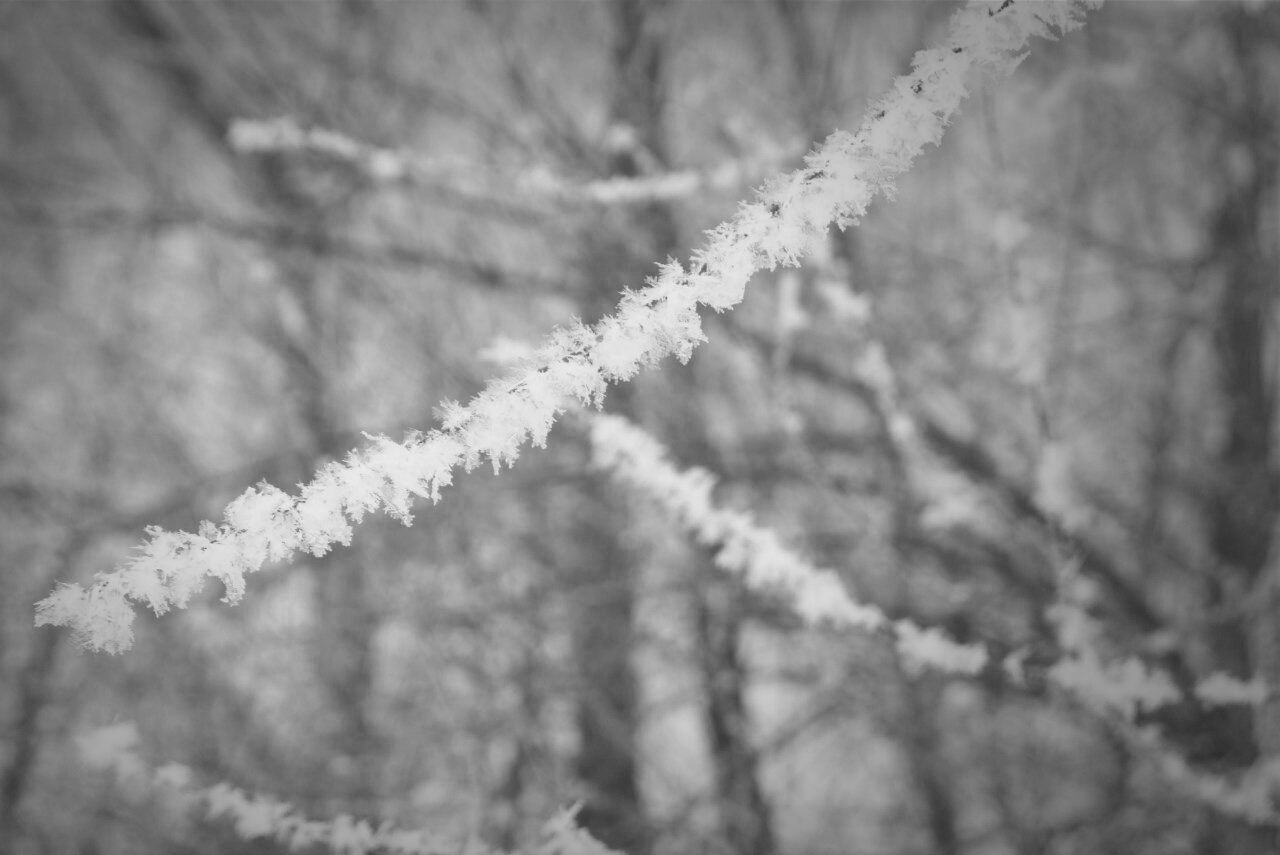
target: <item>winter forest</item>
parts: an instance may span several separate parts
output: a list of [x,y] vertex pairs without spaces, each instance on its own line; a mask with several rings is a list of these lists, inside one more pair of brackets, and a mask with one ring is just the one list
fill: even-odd
[[432,855],[1261,855],[1280,851],[1280,6],[1262,2],[786,0],[270,0],[6,2],[0,22],[0,855],[286,853]]

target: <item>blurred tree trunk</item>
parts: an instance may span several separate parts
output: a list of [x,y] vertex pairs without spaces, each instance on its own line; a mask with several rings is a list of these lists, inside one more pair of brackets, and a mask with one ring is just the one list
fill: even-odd
[[[12,710],[4,710],[10,720],[6,722],[6,742],[10,743],[6,764],[0,772],[0,853],[18,852],[20,843],[25,836],[21,826],[19,810],[38,758],[41,746],[40,719],[52,696],[56,660],[67,634],[44,626],[32,633],[31,645],[15,679],[16,689]],[[59,571],[65,571],[66,567],[60,566]]]
[[[818,4],[801,3],[796,0],[774,0],[772,5],[788,43],[800,124],[809,137],[817,139],[831,131],[829,126],[840,113],[839,104],[850,96],[849,87],[837,74],[849,30],[874,12],[874,7],[840,3],[832,13]],[[930,678],[906,674],[894,653],[894,677],[897,684],[901,719],[884,723],[902,751],[915,794],[924,813],[934,849],[938,855],[954,855],[960,851],[957,811],[950,791],[949,770],[939,748],[940,737],[936,706],[923,702]],[[906,463],[890,425],[894,416],[874,394],[860,394],[876,426],[876,464],[881,488],[891,505],[893,551],[904,566],[897,577],[906,581],[915,545],[928,541],[916,524],[917,504]],[[846,281],[850,292],[869,296],[876,315],[876,282],[862,258],[860,237],[855,230],[832,231],[829,241],[834,269],[825,273]],[[910,36],[905,39],[900,66],[917,50],[940,15],[951,13],[944,5],[928,4],[915,9]],[[800,275],[804,288],[813,291],[814,276],[823,274],[812,262]],[[912,595],[904,586],[899,607],[910,612]],[[886,343],[871,337],[871,343],[882,347]]]
[[[17,639],[11,639],[7,632],[0,633],[0,684],[13,686],[0,703],[0,838],[0,855],[20,851],[25,836],[19,811],[42,748],[41,720],[53,696],[58,658],[68,636],[49,627],[35,628],[23,613],[32,596],[39,596],[59,579],[70,577],[79,544],[74,536],[51,560],[47,571],[32,578],[8,568],[0,585],[0,618],[26,628]],[[14,263],[19,253],[9,245],[10,261],[0,279],[0,366],[8,365],[7,358],[18,351],[19,333],[42,300],[55,296],[64,279],[51,268],[33,267],[44,276],[24,275],[23,265]],[[6,522],[11,509],[34,530],[42,528],[51,496],[41,494],[37,484],[0,487],[0,509]],[[9,421],[18,391],[9,376],[0,375],[0,461],[15,458],[9,446]],[[0,78],[16,103],[25,100],[17,79],[0,63]],[[0,190],[8,197],[16,197],[23,191],[18,181],[0,173]],[[21,603],[22,612],[9,612],[10,607]],[[38,281],[48,285],[44,292],[34,286]],[[6,234],[0,241],[14,241],[15,235]],[[61,528],[63,520],[53,521]]]
[[694,581],[696,640],[705,701],[704,720],[711,753],[721,840],[726,852],[736,855],[770,855],[775,849],[771,813],[759,781],[759,756],[752,742],[746,698],[748,676],[739,652],[747,596],[738,580],[730,579],[708,560],[700,564],[698,576]]
[[[773,835],[746,717],[746,672],[739,656],[741,629],[741,594],[707,562],[694,571],[695,636],[704,691],[703,725],[708,737],[723,845],[740,855],[762,855],[773,850]],[[614,83],[607,156],[607,174],[630,178],[671,168],[664,117],[668,92],[667,67],[672,10],[664,0],[618,0],[611,7],[614,27],[613,58]],[[603,711],[582,707],[585,764],[578,771],[591,790],[612,795],[605,803],[621,807],[637,796],[635,757],[623,758],[615,741],[623,738],[634,748],[637,717],[634,676],[630,673],[630,651],[635,592],[633,576],[602,598],[608,610],[591,615],[579,647],[584,676],[610,682]],[[613,251],[617,261],[609,262],[607,247],[599,269],[614,271],[603,282],[637,283],[653,271],[653,261],[680,251],[676,221],[670,205],[655,201],[634,211],[630,239]],[[626,821],[608,811],[590,812],[590,803],[581,815],[585,825],[605,842],[635,854],[649,847],[644,837],[614,838],[608,829]],[[613,390],[610,397],[615,411],[636,420],[634,388],[624,385]],[[693,434],[668,438],[679,457],[700,442]],[[612,307],[617,295],[615,290],[600,293],[593,317]],[[611,541],[627,528],[620,508],[611,523]],[[614,745],[604,738],[607,722],[595,721],[601,711],[613,719]],[[627,553],[621,544],[606,544],[614,559]],[[639,815],[639,803],[626,809]]]
[[[579,606],[574,638],[580,685],[577,714],[580,743],[575,771],[588,795],[578,820],[604,844],[637,855],[649,850],[650,834],[640,795],[637,742],[640,719],[638,686],[634,663],[637,555],[623,541],[628,526],[625,503],[605,484],[596,479],[588,488],[589,510],[577,534],[579,542],[587,546],[578,571]],[[605,142],[605,171],[608,176],[639,177],[649,168],[666,164],[662,116],[665,98],[663,35],[660,31],[661,3],[638,0],[617,0],[608,7],[613,26],[610,123]],[[626,220],[629,233],[601,241],[588,237],[584,262],[599,290],[588,295],[586,317],[593,321],[613,307],[619,282],[634,284],[648,275],[652,259],[676,250],[675,224],[665,204],[645,205]],[[634,418],[633,389],[626,383],[610,391],[612,410]]]
[[631,853],[648,851],[649,833],[640,794],[637,759],[637,740],[639,724],[639,693],[632,657],[635,640],[635,555],[622,542],[622,504],[601,484],[589,487],[587,499],[599,501],[588,515],[580,520],[576,534],[582,546],[575,569],[577,607],[573,637],[578,674],[577,721],[580,739],[575,774],[586,792],[579,823],[604,844]]
[[[958,855],[962,848],[957,809],[952,792],[952,774],[941,748],[942,739],[939,704],[927,702],[937,676],[907,673],[896,650],[891,654],[901,707],[902,721],[888,723],[888,730],[898,740],[937,855]],[[892,403],[875,394],[865,400],[876,425],[877,454],[883,491],[891,504],[891,536],[899,566],[896,578],[903,580],[900,607],[910,613],[914,604],[908,581],[918,545],[929,541],[918,523],[920,500],[916,494],[906,456],[893,427]],[[832,234],[833,257],[839,261],[848,279],[848,288],[855,293],[870,293],[873,320],[877,313],[874,277],[868,274],[858,236],[851,229]],[[885,343],[871,336],[870,343],[887,351]]]
[[963,849],[958,824],[958,811],[952,793],[951,773],[942,750],[943,735],[939,727],[938,700],[940,693],[924,679],[905,672],[902,661],[894,654],[894,666],[903,715],[896,728],[891,728],[903,747],[910,775],[924,814],[932,845],[932,851],[938,855],[960,855]]
[[[1249,606],[1252,593],[1275,590],[1265,577],[1280,505],[1272,444],[1275,425],[1275,358],[1276,262],[1263,235],[1277,183],[1272,96],[1266,89],[1266,63],[1274,60],[1277,46],[1249,11],[1234,6],[1222,13],[1224,33],[1234,48],[1235,67],[1223,105],[1229,110],[1222,128],[1224,193],[1210,224],[1210,261],[1221,282],[1213,330],[1225,436],[1215,462],[1214,480],[1205,505],[1212,551],[1220,567],[1209,580],[1205,605],[1212,616],[1207,636],[1216,667],[1244,680],[1256,675],[1277,686],[1276,658],[1277,618],[1274,610]],[[1213,750],[1212,762],[1236,769],[1258,761],[1265,746],[1276,747],[1278,735],[1260,728],[1275,727],[1274,710],[1256,719],[1251,708],[1238,706],[1215,710],[1207,719]],[[1280,839],[1275,830],[1244,826],[1238,821],[1214,818],[1201,845],[1204,852],[1264,853],[1277,851]]]
[[[186,113],[203,132],[213,150],[224,153],[234,165],[254,203],[279,222],[287,223],[306,235],[305,248],[280,247],[275,256],[282,295],[304,320],[302,331],[287,331],[283,323],[259,332],[262,343],[281,357],[305,442],[316,458],[341,459],[349,443],[341,432],[334,387],[342,361],[342,284],[335,280],[328,252],[349,198],[317,200],[306,185],[305,174],[287,169],[288,154],[240,155],[229,148],[228,130],[235,119],[260,113],[260,104],[236,102],[239,93],[257,91],[256,87],[220,88],[189,48],[187,37],[168,17],[173,10],[158,8],[145,0],[116,0],[113,8],[118,25],[148,49],[156,76],[168,91],[177,109]],[[340,799],[344,809],[376,816],[378,744],[368,710],[373,700],[373,634],[377,626],[368,580],[350,551],[342,550],[317,560],[316,626],[320,635],[311,647],[315,670],[330,696],[337,721],[327,764],[311,783],[329,781],[327,796]]]

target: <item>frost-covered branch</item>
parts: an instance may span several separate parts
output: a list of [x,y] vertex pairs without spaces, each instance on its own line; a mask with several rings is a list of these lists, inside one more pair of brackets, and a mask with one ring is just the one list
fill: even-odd
[[571,401],[598,405],[609,382],[623,382],[669,355],[685,361],[703,338],[698,307],[722,311],[737,305],[752,273],[798,263],[822,240],[832,222],[842,228],[858,222],[875,196],[887,194],[927,144],[936,144],[966,94],[965,77],[976,66],[1007,72],[1016,67],[1031,36],[1051,37],[1079,26],[1083,9],[1101,0],[1043,3],[973,2],[955,15],[945,44],[916,54],[912,72],[896,80],[889,94],[873,105],[857,133],[837,131],[805,158],[805,167],[774,179],[758,191],[759,201],[742,204],[734,218],[713,229],[687,268],[674,260],[663,264],[643,289],[625,292],[615,313],[593,326],[579,324],[555,331],[527,364],[492,382],[466,405],[447,403],[440,428],[398,442],[370,436],[370,445],[326,466],[294,496],[265,483],[246,491],[226,508],[224,523],[203,522],[196,533],[150,530],[137,555],[87,586],[62,585],[37,605],[37,623],[71,626],[84,646],[118,653],[132,646],[133,602],[145,604],[158,614],[185,605],[210,575],[224,582],[227,602],[236,602],[244,591],[244,575],[303,550],[318,556],[351,539],[353,525],[378,508],[409,522],[411,501],[422,496],[436,500],[459,466],[469,470],[487,460],[497,469],[514,461],[524,443],[544,444],[551,425]]
[[1204,707],[1239,705],[1260,706],[1272,698],[1271,689],[1258,677],[1245,681],[1220,672],[1201,678],[1189,692],[1180,689],[1168,673],[1134,657],[1106,661],[1099,651],[1104,630],[1100,622],[1089,612],[1099,594],[1096,585],[1081,574],[1076,565],[1070,563],[1060,571],[1059,594],[1048,615],[1055,628],[1058,645],[1066,654],[1050,670],[1050,677],[1060,686],[1070,691],[1095,710],[1119,714],[1124,720],[1133,720],[1141,712],[1192,699]]
[[[819,568],[782,543],[774,532],[757,524],[746,513],[718,507],[713,498],[715,477],[701,468],[680,469],[671,461],[669,452],[656,438],[623,417],[597,414],[589,422],[594,462],[634,491],[657,503],[703,544],[714,549],[716,566],[740,576],[750,588],[780,593],[792,602],[797,613],[808,623],[890,632],[907,662],[951,673],[976,674],[994,660],[982,644],[959,644],[935,628],[923,628],[908,620],[892,621],[879,607],[853,599],[834,570]],[[1127,719],[1186,698],[1167,675],[1134,658],[1105,663],[1086,639],[1080,611],[1061,607],[1056,612],[1067,655],[1047,671],[1051,679],[1098,710],[1118,713]],[[1264,703],[1270,690],[1259,680],[1243,681],[1218,672],[1198,682],[1194,696],[1205,706]],[[1021,681],[1024,673],[1023,652],[1018,651],[998,663],[1008,674]]]
[[618,177],[578,182],[541,167],[499,175],[479,175],[474,162],[451,162],[423,157],[407,150],[382,148],[324,128],[302,126],[296,119],[287,116],[269,120],[237,119],[230,128],[229,141],[236,150],[247,153],[276,152],[311,152],[351,165],[374,181],[393,184],[442,185],[460,193],[485,198],[510,194],[556,202],[625,205],[676,201],[709,191],[733,191],[774,171],[783,160],[801,152],[781,149],[754,156],[728,160],[713,168],[675,170],[636,178]]
[[[717,567],[741,577],[748,587],[786,597],[804,622],[888,633],[907,667],[973,675],[996,663],[1016,682],[1026,684],[1025,649],[998,660],[982,643],[960,644],[936,628],[926,628],[904,618],[893,622],[880,608],[852,598],[835,571],[817,567],[783,544],[774,532],[755,523],[748,514],[718,507],[712,497],[716,479],[703,468],[678,469],[665,447],[649,433],[618,415],[594,415],[590,421],[593,462],[636,493],[656,503],[714,553]],[[1092,619],[1068,602],[1054,609],[1065,656],[1046,670],[1047,679],[1089,708],[1130,729],[1138,715],[1189,699],[1164,672],[1132,657],[1105,663],[1094,645]],[[1280,762],[1248,770],[1237,783],[1192,769],[1150,737],[1140,734],[1144,748],[1154,752],[1175,781],[1213,807],[1254,823],[1280,823],[1280,814],[1270,800],[1273,787],[1280,792]],[[1218,672],[1199,681],[1191,694],[1203,707],[1264,703],[1270,695],[1267,686],[1259,680],[1243,681]]]
[[[89,768],[112,775],[126,794],[156,795],[181,813],[202,812],[205,818],[230,823],[236,835],[245,841],[273,840],[283,844],[291,851],[323,849],[339,855],[366,855],[373,852],[394,855],[504,855],[474,839],[463,843],[422,830],[405,830],[385,822],[376,826],[343,813],[331,820],[310,819],[296,810],[292,805],[269,795],[250,793],[224,782],[209,786],[198,785],[193,769],[175,762],[152,768],[138,753],[139,736],[135,723],[125,722],[95,729],[76,737],[81,757]],[[561,811],[544,825],[541,840],[526,855],[617,855],[574,823],[575,809]]]
[[716,479],[700,467],[682,470],[673,465],[665,448],[648,433],[622,417],[599,414],[591,419],[593,462],[634,491],[656,502],[704,545],[714,550],[716,566],[741,577],[748,587],[778,593],[791,600],[796,612],[809,624],[828,623],[835,626],[890,633],[906,663],[969,675],[981,671],[990,659],[984,646],[959,644],[933,628],[923,628],[908,620],[892,621],[879,607],[853,599],[835,571],[817,567],[784,545],[774,532],[755,523],[747,513],[717,507],[712,496]]

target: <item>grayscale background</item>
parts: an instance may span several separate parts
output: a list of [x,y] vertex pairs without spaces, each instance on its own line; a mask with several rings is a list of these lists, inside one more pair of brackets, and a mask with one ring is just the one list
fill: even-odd
[[[853,130],[917,52],[945,36],[951,3],[584,0],[572,2],[9,2],[0,3],[0,854],[282,853],[286,848],[84,767],[73,738],[89,727],[135,721],[148,764],[184,763],[199,781],[275,795],[311,817],[352,816],[533,853],[546,818],[580,801],[579,821],[608,846],[636,855],[1252,855],[1277,851],[1276,831],[1235,820],[1189,796],[1115,724],[1039,680],[1015,686],[997,667],[971,679],[909,669],[879,637],[806,628],[777,598],[747,592],[662,510],[592,468],[582,424],[569,420],[497,478],[485,467],[463,476],[408,527],[379,514],[359,525],[352,546],[257,573],[241,605],[223,606],[215,583],[185,612],[139,618],[136,648],[123,656],[79,652],[66,630],[33,627],[33,605],[59,581],[84,581],[128,558],[149,524],[191,530],[256,481],[292,488],[374,434],[431,428],[439,402],[473,396],[516,344],[533,344],[557,325],[598,319],[669,256],[683,259],[758,186],[836,128]],[[1110,3],[1060,42],[1037,41],[1011,79],[974,78],[960,116],[884,201],[800,269],[757,274],[737,310],[704,319],[709,344],[610,393],[605,410],[628,415],[668,445],[678,463],[714,471],[722,503],[745,511],[885,611],[1003,651],[1025,650],[1032,675],[1058,661],[1064,595],[1095,619],[1101,656],[1137,658],[1181,680],[1218,671],[1280,685],[1277,441],[1280,6],[1258,2]],[[1209,711],[1189,699],[1140,717],[1191,767],[1231,778],[1280,754],[1277,703]],[[325,129],[360,144],[254,149],[252,130]]]

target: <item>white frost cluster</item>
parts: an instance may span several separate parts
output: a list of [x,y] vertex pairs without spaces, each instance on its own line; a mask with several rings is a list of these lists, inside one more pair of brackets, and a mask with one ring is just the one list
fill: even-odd
[[[87,766],[97,771],[111,774],[131,792],[155,793],[183,812],[201,811],[206,819],[229,822],[237,836],[246,841],[273,839],[293,851],[322,848],[338,855],[368,855],[372,853],[407,855],[503,855],[474,839],[461,845],[422,830],[399,829],[387,822],[376,826],[343,813],[331,820],[308,819],[289,804],[269,795],[250,793],[224,782],[203,788],[195,783],[195,773],[185,765],[172,763],[153,769],[138,755],[138,732],[135,723],[127,722],[94,729],[77,737],[76,743]],[[544,825],[540,841],[526,855],[616,855],[575,824],[576,809],[570,808],[557,813]]]
[[[1193,697],[1205,708],[1240,704],[1260,706],[1271,699],[1270,687],[1258,677],[1246,681],[1220,672],[1201,678],[1190,692],[1181,691],[1164,671],[1153,668],[1136,656],[1106,662],[1098,651],[1104,630],[1088,608],[1101,596],[1097,584],[1081,575],[1078,563],[1064,567],[1059,585],[1059,601],[1049,609],[1049,617],[1055,628],[1058,644],[1066,655],[1049,670],[1049,678],[1096,710],[1115,713],[1130,721],[1142,711],[1146,712]],[[1011,660],[1006,666],[1016,678],[1021,678],[1021,661]]]
[[1270,700],[1271,692],[1267,684],[1258,677],[1248,680],[1243,680],[1221,673],[1215,673],[1199,681],[1196,686],[1195,695],[1206,706],[1222,706],[1240,704],[1260,706]]
[[903,657],[905,667],[918,672],[928,668],[945,672],[961,674],[976,674],[982,671],[990,660],[990,655],[986,648],[979,644],[961,644],[950,638],[941,630],[935,627],[923,628],[907,620],[900,620],[894,623],[898,648]]
[[1104,664],[1095,653],[1065,657],[1050,668],[1049,676],[1056,684],[1065,689],[1099,712],[1117,713],[1125,720],[1132,720],[1142,711],[1150,711],[1179,701],[1184,697],[1165,672],[1153,669],[1137,659],[1129,658]]
[[[688,268],[671,260],[642,289],[625,293],[616,312],[592,327],[580,324],[556,331],[524,366],[492,382],[467,405],[448,404],[440,429],[410,435],[402,444],[374,436],[369,446],[325,467],[295,496],[266,484],[251,488],[227,508],[223,523],[204,522],[195,533],[152,530],[138,554],[111,572],[100,573],[89,587],[62,585],[37,605],[37,623],[70,626],[85,646],[119,653],[132,645],[133,602],[144,603],[158,613],[184,606],[210,575],[225,583],[227,601],[235,602],[243,592],[245,575],[303,550],[318,555],[351,538],[351,526],[372,510],[383,509],[407,522],[413,497],[436,497],[460,465],[469,470],[487,459],[496,467],[513,462],[524,442],[543,443],[552,424],[570,401],[598,405],[609,382],[623,382],[669,355],[685,361],[703,338],[698,307],[722,311],[739,303],[750,275],[761,269],[796,264],[818,243],[832,222],[843,228],[859,220],[874,196],[891,193],[894,179],[908,168],[926,143],[936,143],[965,94],[964,77],[975,65],[1011,71],[1028,39],[1077,27],[1083,3],[972,3],[954,17],[946,45],[916,54],[912,72],[898,79],[890,93],[874,105],[857,134],[837,131],[805,158],[805,167],[767,183],[756,202],[741,205],[735,217],[712,231]],[[282,145],[325,145],[337,153],[350,152],[351,141],[304,131],[286,122],[271,125],[237,125],[232,140],[247,150]]]

